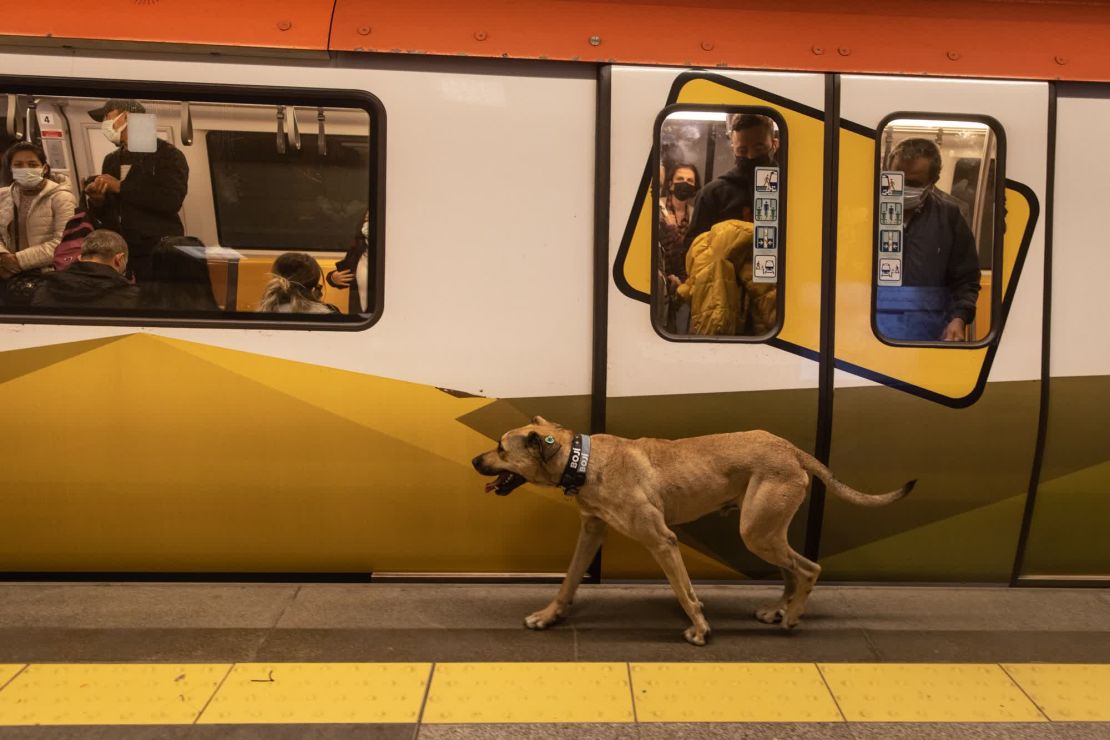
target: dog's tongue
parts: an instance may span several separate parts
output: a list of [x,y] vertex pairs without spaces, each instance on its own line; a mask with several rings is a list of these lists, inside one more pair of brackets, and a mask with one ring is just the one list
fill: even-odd
[[485,492],[493,492],[500,496],[504,496],[509,494],[513,490],[524,483],[525,479],[519,475],[508,471],[499,473],[496,479],[485,484]]

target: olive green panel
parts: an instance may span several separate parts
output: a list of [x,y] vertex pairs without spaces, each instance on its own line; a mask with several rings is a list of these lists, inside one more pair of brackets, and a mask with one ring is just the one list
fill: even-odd
[[859,490],[878,493],[896,488],[911,478],[919,480],[911,496],[884,508],[860,508],[828,496],[820,551],[826,579],[854,580],[1009,581],[1021,528],[1023,495],[1028,489],[1035,449],[1039,407],[1039,381],[989,383],[979,401],[968,408],[954,409],[886,387],[838,388],[835,395],[831,467],[838,478]]
[[538,415],[574,431],[589,432],[590,396],[566,396],[562,397],[545,397],[501,399],[458,418],[458,421],[495,441],[507,431],[528,424],[533,416]]
[[[784,437],[806,451],[814,452],[818,395],[816,388],[728,393],[609,398],[607,412],[607,431],[622,436],[676,438],[754,429],[764,429]],[[676,527],[676,533],[685,545],[727,566],[736,573],[701,574],[703,578],[716,577],[780,578],[779,571],[748,552],[739,536],[739,513],[733,510],[722,514],[712,514],[692,523]],[[803,550],[809,502],[807,498],[792,521],[788,537],[796,549]],[[611,575],[603,552],[603,574]]]
[[1110,416],[1110,376],[1051,378],[1049,389],[1049,408],[1043,461],[1024,560],[1021,570],[1022,575],[1051,576],[1110,576],[1110,439],[1107,420]]
[[1022,493],[1004,500],[925,525],[834,555],[821,557],[824,581],[833,578],[846,581],[909,580],[941,582],[953,580],[953,574],[958,574],[961,581],[980,582],[999,580],[999,573],[1009,574],[1013,566],[1017,536],[1013,529],[1013,522],[1020,522],[1026,494]]

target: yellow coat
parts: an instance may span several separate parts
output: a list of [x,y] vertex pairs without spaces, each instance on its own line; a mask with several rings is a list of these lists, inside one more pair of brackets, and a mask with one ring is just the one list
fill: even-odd
[[714,225],[709,231],[698,235],[692,243],[686,255],[687,280],[678,289],[679,297],[691,303],[689,334],[702,336],[734,335],[741,326],[740,305],[740,290],[737,276],[744,260],[744,253],[752,250],[753,224],[736,220],[727,220]]
[[747,334],[758,335],[768,333],[776,323],[777,301],[777,286],[773,284],[757,284],[752,281],[753,227],[752,223],[736,220],[726,220],[716,224],[708,231],[696,237],[686,255],[687,281],[678,288],[678,295],[691,304],[689,333],[693,335],[712,336]]

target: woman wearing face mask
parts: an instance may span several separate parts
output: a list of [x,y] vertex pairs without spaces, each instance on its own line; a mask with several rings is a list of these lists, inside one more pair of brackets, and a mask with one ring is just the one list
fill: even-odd
[[342,260],[336,263],[336,269],[328,273],[326,279],[331,286],[340,289],[349,290],[349,305],[348,310],[349,314],[366,313],[369,309],[369,239],[370,235],[369,212],[367,210],[358,234]]
[[51,173],[44,151],[39,146],[26,142],[14,144],[5,152],[2,162],[4,181],[12,183],[0,190],[0,278],[7,280],[20,273],[36,274],[52,266],[55,249],[61,241],[66,224],[75,212],[76,198],[66,185],[65,178]]
[[[694,200],[700,186],[700,175],[695,165],[687,163],[677,163],[664,176],[659,212],[659,247],[661,255],[661,268],[670,296],[686,279],[686,246],[685,239],[694,209]],[[684,333],[688,315],[684,304],[669,299],[664,318],[668,331]]]

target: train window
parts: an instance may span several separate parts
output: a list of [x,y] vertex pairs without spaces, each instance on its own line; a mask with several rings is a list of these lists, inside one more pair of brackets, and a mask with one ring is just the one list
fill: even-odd
[[157,96],[138,90],[103,89],[94,82],[68,89],[54,81],[0,80],[0,99],[19,116],[4,116],[3,135],[15,142],[6,149],[0,174],[10,185],[0,189],[0,312],[13,321],[335,328],[364,328],[372,324],[382,307],[383,112],[377,100],[363,94],[308,90],[234,90],[206,87],[163,88]]
[[915,113],[889,116],[880,128],[876,191],[874,259],[873,328],[879,338],[891,344],[937,343],[950,347],[980,346],[990,338],[993,317],[999,312],[1000,284],[993,273],[1002,240],[1004,135],[999,123],[984,117],[936,116]]
[[664,110],[657,119],[652,176],[653,236],[651,318],[658,334],[669,340],[762,341],[774,336],[782,325],[782,290],[785,229],[787,132],[782,118],[771,108],[675,105]]

